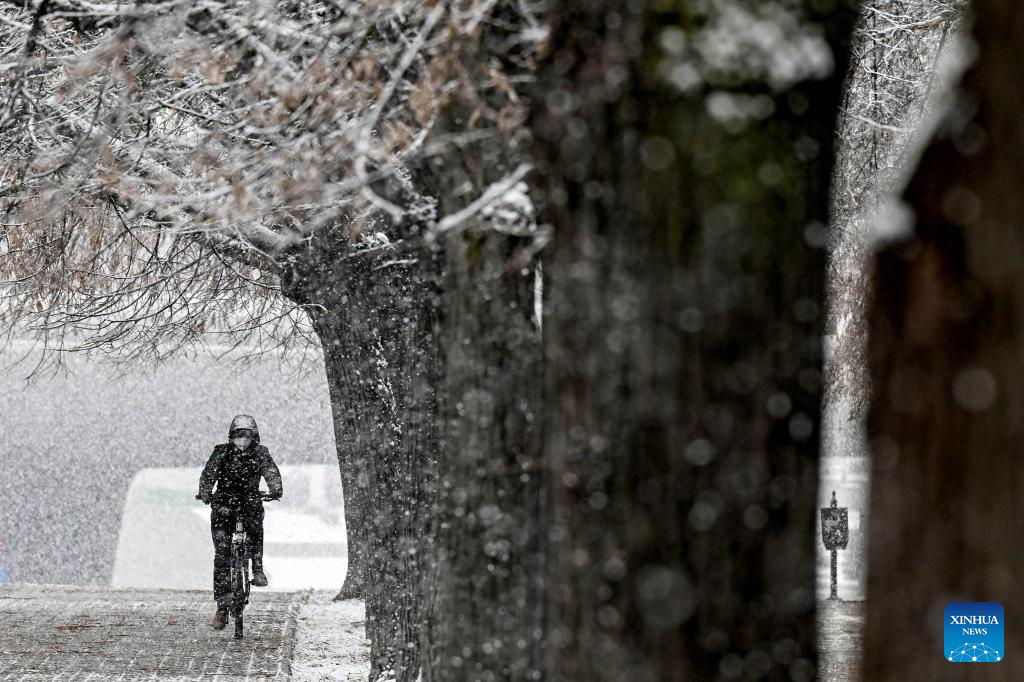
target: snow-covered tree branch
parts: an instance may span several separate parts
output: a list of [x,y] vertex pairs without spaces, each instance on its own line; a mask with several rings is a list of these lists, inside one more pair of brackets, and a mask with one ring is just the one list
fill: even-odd
[[[255,328],[270,328],[284,340],[308,336],[308,323],[295,303],[280,295],[280,276],[314,236],[330,234],[340,253],[360,250],[367,232],[384,232],[394,241],[406,232],[452,223],[436,213],[433,190],[411,180],[410,172],[465,146],[498,145],[519,134],[524,111],[521,89],[528,83],[531,58],[544,34],[529,3],[462,2],[458,3],[182,2],[98,3],[63,0],[30,4],[11,2],[0,5],[0,172],[2,312],[8,324],[38,334],[49,348],[88,347],[117,340],[140,341],[161,352],[210,332],[244,336]],[[481,36],[498,26],[508,49],[472,73],[460,54],[478,49]],[[470,114],[439,134],[439,122],[454,104],[465,105]],[[489,185],[467,191],[459,219],[480,202]]]

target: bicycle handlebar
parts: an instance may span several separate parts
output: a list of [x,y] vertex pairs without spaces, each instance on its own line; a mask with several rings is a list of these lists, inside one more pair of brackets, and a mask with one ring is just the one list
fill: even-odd
[[[259,496],[262,501],[279,501],[282,497],[272,495],[268,492],[263,491],[259,491]],[[194,498],[201,501],[204,499],[201,495],[197,494]]]

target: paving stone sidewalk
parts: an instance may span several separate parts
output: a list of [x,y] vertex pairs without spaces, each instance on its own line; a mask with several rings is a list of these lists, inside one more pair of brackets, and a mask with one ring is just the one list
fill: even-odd
[[288,679],[295,636],[297,614],[306,593],[253,592],[245,614],[245,639],[233,640],[233,622],[222,632],[208,626],[214,610],[210,592],[117,589],[96,587],[20,585],[0,585],[0,681],[16,680],[28,682],[43,680],[79,681],[130,680],[215,680],[227,682]]

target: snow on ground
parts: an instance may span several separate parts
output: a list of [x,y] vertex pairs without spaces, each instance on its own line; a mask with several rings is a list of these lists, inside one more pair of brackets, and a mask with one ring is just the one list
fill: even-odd
[[225,682],[279,682],[287,678],[295,633],[294,623],[304,595],[298,592],[254,592],[245,613],[245,638],[235,641],[232,628],[219,631],[209,626],[215,608],[210,591],[122,589],[94,586],[39,585],[13,583],[0,586],[0,682],[70,682],[88,680],[95,682],[181,682],[198,679]]
[[219,631],[209,627],[214,608],[210,591],[131,589],[87,586],[12,584],[0,585],[0,681],[37,682],[65,680],[176,682],[211,678],[226,682],[284,681],[301,682],[365,682],[369,676],[369,647],[365,637],[365,611],[361,600],[332,601],[334,591],[294,592],[254,591],[246,611],[245,639],[233,640],[233,627]]
[[356,600],[333,601],[334,592],[314,591],[306,604],[301,607],[297,617],[297,636],[291,666],[291,682],[364,682],[369,674],[369,645],[365,633],[365,611],[363,602]]

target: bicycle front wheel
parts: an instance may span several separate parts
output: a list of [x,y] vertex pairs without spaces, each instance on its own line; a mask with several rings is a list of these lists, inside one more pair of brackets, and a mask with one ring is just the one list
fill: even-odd
[[243,553],[233,556],[231,568],[231,585],[233,606],[232,613],[235,620],[235,638],[241,638],[243,629],[243,612],[248,600],[249,588],[249,579],[247,563]]

